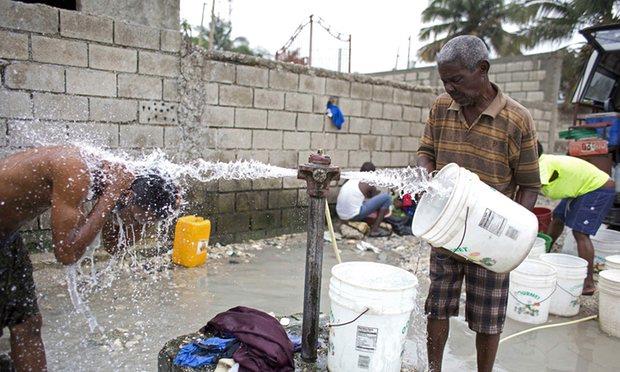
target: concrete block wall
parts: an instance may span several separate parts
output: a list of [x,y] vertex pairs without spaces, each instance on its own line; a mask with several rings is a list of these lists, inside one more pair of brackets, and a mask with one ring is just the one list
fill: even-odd
[[[208,53],[201,49],[188,46],[182,61],[180,119],[182,123],[180,136],[193,157],[201,156],[207,159],[225,161],[250,158],[274,165],[291,168],[307,161],[310,153],[322,148],[332,157],[332,163],[346,170],[358,170],[363,162],[372,161],[379,167],[405,167],[415,163],[415,154],[430,106],[436,94],[431,89],[359,75],[343,74],[227,53]],[[305,184],[295,179],[269,179],[237,182],[224,181],[211,185],[196,185],[189,199],[194,201],[193,210],[212,217],[215,237],[219,242],[261,237],[305,228],[307,201]],[[327,99],[332,95],[338,96],[347,121],[339,131],[325,115]],[[329,199],[334,202],[338,190],[334,187]]]
[[[539,54],[499,58],[490,61],[491,65],[489,76],[490,80],[496,83],[506,93],[518,101],[537,102],[556,102],[558,98],[562,61],[558,53],[543,53]],[[387,79],[407,82],[434,87],[441,90],[443,87],[436,66],[373,73],[369,75]]]
[[[490,80],[496,83],[504,93],[523,104],[531,112],[542,143],[552,150],[557,139],[558,113],[557,104],[561,76],[562,60],[558,53],[543,53],[539,54],[492,59],[490,62],[491,66],[489,76]],[[401,82],[408,82],[432,87],[443,92],[443,87],[436,66],[430,66],[403,70],[398,70],[374,73],[369,75]]]
[[[104,16],[96,16],[77,11],[63,10],[43,5],[34,5],[6,0],[0,0],[0,155],[41,143],[57,143],[82,139],[110,149],[122,148],[131,151],[165,146],[172,141],[178,126],[178,79],[180,66],[181,35],[179,31],[132,24]],[[49,224],[42,220],[33,222],[32,227],[49,228]]]

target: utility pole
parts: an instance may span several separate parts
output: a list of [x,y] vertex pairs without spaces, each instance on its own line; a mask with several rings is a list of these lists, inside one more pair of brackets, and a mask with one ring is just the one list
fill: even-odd
[[407,69],[411,68],[410,67],[410,59],[411,41],[411,36],[409,36],[408,41],[407,61]]
[[398,47],[396,57],[396,61],[395,65],[394,70],[397,70],[398,68],[399,53],[399,49]]
[[349,38],[349,45],[348,68],[348,73],[351,73],[351,53],[352,49],[351,44],[352,37],[350,33]]
[[312,66],[312,56],[313,36],[313,15],[310,15],[310,21],[309,19],[310,29],[309,49],[308,66]]
[[215,50],[214,49],[214,43],[215,23],[215,15],[214,11],[215,5],[215,0],[213,0],[212,4],[211,13],[211,20],[209,38],[209,51]]
[[203,31],[204,29],[203,25],[204,19],[204,15],[206,3],[204,1],[203,4],[202,13],[200,27],[200,31],[201,37],[204,33]]
[[339,48],[338,51],[338,72],[341,72],[342,53],[342,48]]

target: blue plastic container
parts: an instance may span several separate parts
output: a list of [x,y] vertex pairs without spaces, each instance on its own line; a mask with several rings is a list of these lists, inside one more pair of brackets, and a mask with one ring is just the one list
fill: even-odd
[[607,122],[611,123],[611,127],[602,128],[598,128],[597,131],[598,135],[608,140],[608,146],[616,146],[620,145],[620,113],[612,112],[607,113],[589,114],[583,116],[587,125],[591,125],[603,122]]

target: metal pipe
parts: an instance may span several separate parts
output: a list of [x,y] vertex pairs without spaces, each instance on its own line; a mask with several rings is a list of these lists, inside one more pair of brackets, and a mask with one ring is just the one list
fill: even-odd
[[319,330],[319,319],[323,248],[323,235],[325,219],[325,208],[326,202],[325,198],[331,181],[340,179],[340,171],[338,167],[332,166],[330,157],[324,155],[320,149],[317,154],[310,155],[308,163],[298,167],[298,178],[307,180],[307,192],[309,196],[306,263],[305,270],[304,301],[302,332],[302,349],[301,354],[304,361],[314,363],[317,358],[317,346]]
[[348,61],[348,73],[351,73],[351,63],[352,45],[352,36],[350,33],[348,42],[349,44],[349,48],[348,52],[349,56]]
[[312,67],[312,59],[313,39],[313,15],[310,15],[309,19],[310,29],[309,45],[309,49],[308,66]]
[[324,198],[311,197],[309,201],[307,243],[305,274],[304,303],[304,307],[302,329],[302,360],[309,362],[314,362],[317,358],[317,347],[319,328],[320,299],[323,249],[323,238],[325,203]]

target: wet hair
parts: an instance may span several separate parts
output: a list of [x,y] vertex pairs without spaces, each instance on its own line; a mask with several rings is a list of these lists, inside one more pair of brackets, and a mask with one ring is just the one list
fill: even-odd
[[133,193],[133,203],[142,209],[154,213],[158,219],[162,219],[168,217],[175,208],[176,201],[179,191],[178,187],[171,182],[166,180],[160,176],[155,174],[138,175],[131,186]]
[[436,60],[438,65],[446,63],[455,62],[460,63],[470,71],[475,69],[479,62],[489,59],[489,52],[483,40],[475,36],[469,35],[463,35],[452,38],[444,45],[436,56]]
[[360,169],[360,171],[364,172],[375,171],[376,169],[375,165],[371,162],[366,162],[364,163],[363,163]]
[[537,140],[538,157],[540,157],[544,152],[544,150],[542,144]]

